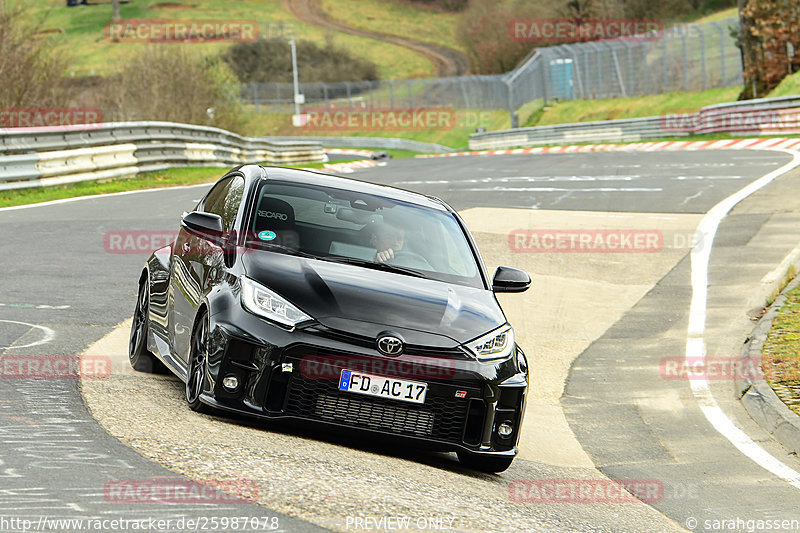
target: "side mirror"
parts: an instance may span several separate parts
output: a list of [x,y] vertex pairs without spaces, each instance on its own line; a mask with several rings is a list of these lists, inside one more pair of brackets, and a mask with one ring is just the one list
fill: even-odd
[[203,237],[218,243],[223,238],[223,223],[221,217],[215,214],[195,211],[182,216],[181,224],[183,227]]
[[522,270],[510,267],[500,266],[495,272],[492,284],[492,290],[496,293],[518,293],[526,291],[531,284],[531,280],[528,274]]

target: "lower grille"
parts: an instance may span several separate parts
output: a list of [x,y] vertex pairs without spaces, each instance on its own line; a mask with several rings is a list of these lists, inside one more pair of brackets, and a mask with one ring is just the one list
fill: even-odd
[[305,379],[295,373],[290,381],[285,413],[366,429],[376,429],[396,434],[431,438],[447,442],[461,443],[469,402],[462,398],[454,398],[457,387],[430,384],[425,403],[421,405],[406,404],[398,401],[380,398],[367,398],[337,390],[338,381],[319,379]]
[[386,430],[423,436],[431,435],[434,423],[434,417],[432,413],[424,411],[411,409],[401,406],[389,406],[366,400],[355,398],[338,397],[321,393],[317,398],[315,413],[320,419],[337,421]]

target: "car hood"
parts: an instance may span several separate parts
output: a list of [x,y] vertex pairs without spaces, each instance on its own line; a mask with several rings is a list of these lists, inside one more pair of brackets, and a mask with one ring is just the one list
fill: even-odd
[[244,254],[244,267],[249,277],[275,291],[327,327],[373,338],[386,331],[401,335],[408,344],[448,346],[464,343],[504,324],[506,320],[500,307],[491,291],[350,265],[277,253]]

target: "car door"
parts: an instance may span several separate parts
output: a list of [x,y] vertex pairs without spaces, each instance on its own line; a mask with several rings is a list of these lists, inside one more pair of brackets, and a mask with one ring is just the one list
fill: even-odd
[[[209,242],[182,226],[174,243],[170,271],[172,302],[170,317],[170,339],[173,357],[185,368],[188,363],[190,342],[195,313],[202,299],[208,260],[205,256],[209,250]],[[228,190],[233,179],[227,176],[215,185],[198,207],[198,211],[218,214],[223,208]]]

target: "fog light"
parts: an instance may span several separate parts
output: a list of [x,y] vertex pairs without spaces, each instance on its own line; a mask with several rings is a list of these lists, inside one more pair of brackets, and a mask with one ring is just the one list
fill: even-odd
[[228,375],[224,377],[222,383],[224,388],[229,391],[234,391],[239,387],[239,382],[237,376],[233,375]]
[[510,436],[513,432],[513,426],[507,422],[503,422],[497,427],[497,432],[500,437],[506,438]]

